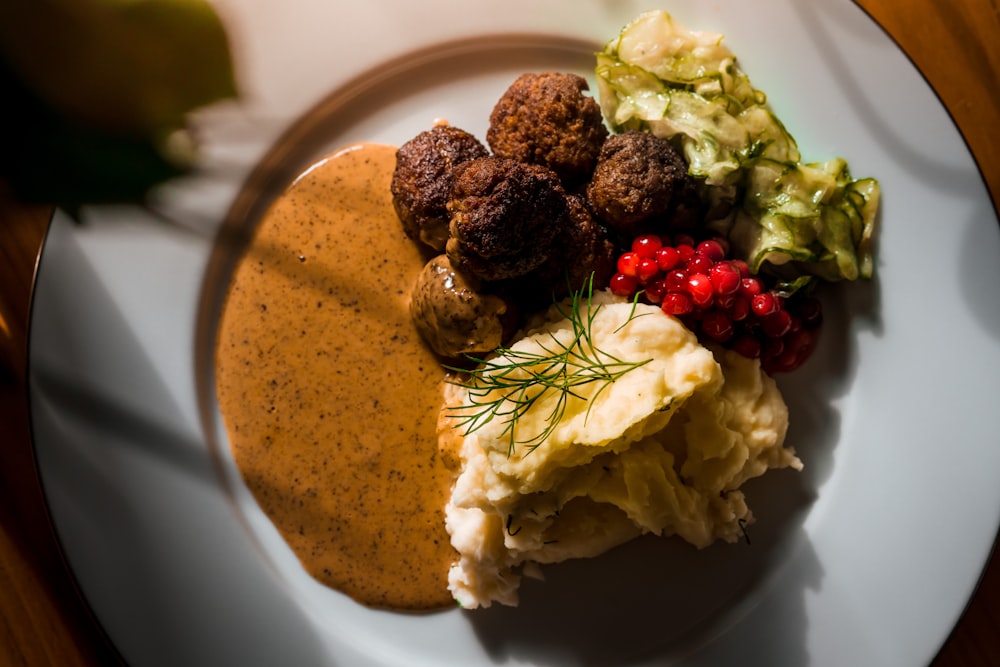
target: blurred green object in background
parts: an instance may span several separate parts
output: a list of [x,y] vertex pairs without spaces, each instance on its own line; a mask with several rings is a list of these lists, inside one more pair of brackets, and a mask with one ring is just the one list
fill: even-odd
[[205,0],[1,0],[0,7],[0,175],[23,200],[66,206],[70,211],[86,203],[141,201],[152,186],[193,169],[197,162],[196,142],[186,129],[190,112],[237,93],[228,38],[219,16]]

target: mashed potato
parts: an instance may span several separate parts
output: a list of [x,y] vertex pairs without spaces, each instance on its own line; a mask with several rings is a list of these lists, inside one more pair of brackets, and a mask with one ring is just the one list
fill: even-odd
[[[787,409],[773,381],[760,370],[759,363],[732,352],[707,350],[686,327],[651,306],[635,305],[604,293],[580,304],[578,322],[591,321],[590,340],[603,358],[642,363],[610,383],[595,382],[574,388],[561,413],[554,413],[559,392],[547,392],[515,421],[512,444],[507,422],[499,416],[469,433],[455,416],[477,410],[466,387],[448,384],[440,425],[442,448],[458,448],[461,469],[446,509],[446,526],[460,558],[449,573],[449,587],[456,600],[467,609],[498,603],[515,606],[523,568],[598,554],[642,534],[677,535],[700,548],[720,539],[733,543],[742,536],[741,523],[753,519],[739,485],[771,468],[802,468],[799,459],[783,443],[787,427]],[[510,348],[519,353],[543,352],[573,341],[573,321],[554,308],[544,321]],[[554,414],[561,414],[554,427],[547,420]],[[492,361],[503,365],[511,354]]]

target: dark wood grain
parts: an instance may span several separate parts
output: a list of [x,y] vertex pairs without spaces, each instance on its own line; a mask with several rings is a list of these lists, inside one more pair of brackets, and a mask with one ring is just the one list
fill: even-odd
[[20,205],[0,183],[0,609],[0,664],[13,665],[70,667],[114,664],[117,656],[95,623],[66,569],[50,524],[36,473],[30,437],[25,379],[28,312],[36,260],[50,217],[49,207]]
[[[22,205],[0,186],[0,664],[69,667],[117,664],[121,662],[80,597],[61,557],[57,541],[48,524],[46,510],[36,476],[28,426],[25,369],[28,312],[36,259],[50,215],[45,207]],[[859,4],[892,36],[924,74],[951,113],[978,162],[996,207],[1000,202],[1000,92],[1000,11],[995,0],[859,0]],[[1000,557],[993,557],[967,610],[933,663],[933,667],[994,667],[1000,664]]]

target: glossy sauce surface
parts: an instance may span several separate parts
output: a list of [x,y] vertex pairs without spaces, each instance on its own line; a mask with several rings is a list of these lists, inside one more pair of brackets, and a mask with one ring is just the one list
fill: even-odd
[[404,233],[392,207],[389,185],[395,163],[395,147],[367,144],[347,148],[312,166],[278,198],[264,217],[234,275],[221,322],[216,361],[218,397],[235,460],[248,487],[312,576],[369,606],[422,611],[454,604],[447,588],[447,569],[455,557],[444,525],[443,510],[453,477],[438,451],[436,425],[443,372],[414,329],[408,311],[409,290],[426,259]]

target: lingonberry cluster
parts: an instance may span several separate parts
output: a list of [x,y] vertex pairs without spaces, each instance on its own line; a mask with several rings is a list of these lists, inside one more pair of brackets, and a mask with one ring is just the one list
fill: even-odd
[[799,367],[813,351],[822,317],[820,302],[813,296],[782,296],[761,277],[752,274],[745,261],[728,258],[728,244],[726,238],[713,238],[697,242],[688,234],[677,234],[671,239],[666,236],[647,234],[635,238],[630,249],[618,257],[617,270],[610,283],[612,293],[630,298],[639,293],[641,299],[660,306],[664,312],[679,319],[701,338],[730,348],[749,358],[760,358],[763,369],[768,373],[787,372]]

